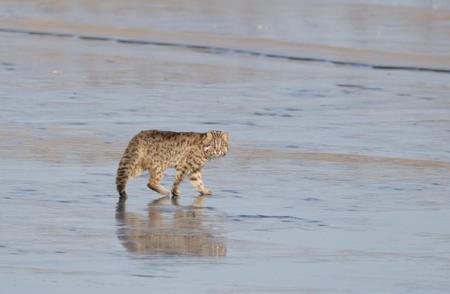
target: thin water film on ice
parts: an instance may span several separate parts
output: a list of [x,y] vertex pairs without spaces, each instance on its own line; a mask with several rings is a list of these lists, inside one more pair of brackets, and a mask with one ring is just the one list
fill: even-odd
[[[446,1],[252,1],[22,1],[0,0],[0,178],[2,183],[0,225],[0,283],[5,291],[19,293],[34,291],[77,293],[139,291],[247,293],[446,293],[450,287],[450,232],[449,228],[450,128],[450,7]],[[180,186],[183,196],[176,201],[160,197],[146,187],[146,176],[130,182],[127,205],[118,205],[114,182],[118,161],[131,136],[144,129],[204,132],[211,129],[230,132],[230,154],[205,166],[204,179],[216,194],[210,197],[197,197],[187,181]],[[167,187],[173,182],[174,172],[170,170],[164,182]]]

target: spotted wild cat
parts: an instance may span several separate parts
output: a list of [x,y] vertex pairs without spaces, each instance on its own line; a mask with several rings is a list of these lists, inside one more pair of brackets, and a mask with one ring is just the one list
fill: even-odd
[[144,171],[148,171],[150,175],[147,186],[151,189],[163,195],[169,196],[170,192],[159,183],[164,178],[164,171],[168,168],[176,168],[176,176],[171,191],[172,196],[180,196],[179,187],[185,176],[188,176],[192,184],[201,195],[208,195],[212,193],[204,184],[202,178],[202,168],[209,159],[225,156],[228,151],[228,141],[229,137],[228,133],[220,131],[210,131],[206,133],[184,132],[176,132],[152,130],[146,130],[139,133],[132,138],[121,159],[118,167],[116,180],[117,190],[120,195],[120,199],[125,200],[127,197],[126,187],[128,180],[141,175]]

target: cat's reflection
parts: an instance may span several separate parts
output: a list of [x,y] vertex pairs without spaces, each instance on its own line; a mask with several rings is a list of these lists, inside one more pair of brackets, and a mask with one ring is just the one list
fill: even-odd
[[118,227],[118,236],[124,246],[128,251],[143,254],[166,254],[181,255],[204,256],[226,256],[226,247],[224,242],[221,238],[214,236],[212,226],[210,222],[206,223],[203,216],[203,203],[206,196],[200,196],[195,198],[192,206],[186,207],[180,206],[176,198],[163,197],[149,203],[148,208],[148,217],[147,219],[136,213],[127,212],[124,200],[117,204],[116,218],[119,222]]

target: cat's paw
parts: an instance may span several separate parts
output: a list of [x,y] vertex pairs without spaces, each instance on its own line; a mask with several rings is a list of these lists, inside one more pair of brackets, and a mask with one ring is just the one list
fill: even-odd
[[202,196],[212,195],[212,191],[208,189],[206,189],[200,192],[201,197]]
[[177,197],[181,195],[180,191],[178,190],[180,189],[172,189],[171,193],[173,197]]

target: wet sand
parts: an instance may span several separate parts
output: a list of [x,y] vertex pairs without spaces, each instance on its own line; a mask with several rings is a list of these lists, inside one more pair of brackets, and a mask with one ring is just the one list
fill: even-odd
[[[184,1],[107,1],[0,1],[0,155],[2,191],[0,195],[0,282],[4,290],[12,293],[47,292],[78,293],[82,291],[120,293],[125,291],[183,293],[448,293],[450,286],[450,212],[450,118],[450,24],[450,7],[444,3],[374,1],[369,5],[362,1],[282,1],[263,5],[258,2]],[[127,205],[118,205],[114,182],[116,165],[130,137],[142,129],[189,130],[223,129],[231,133],[231,154],[206,166],[205,183],[215,192],[212,197],[198,198],[188,181],[181,186],[182,196],[177,203],[147,190],[145,176],[130,182]],[[170,186],[174,172],[169,171],[163,185]]]

